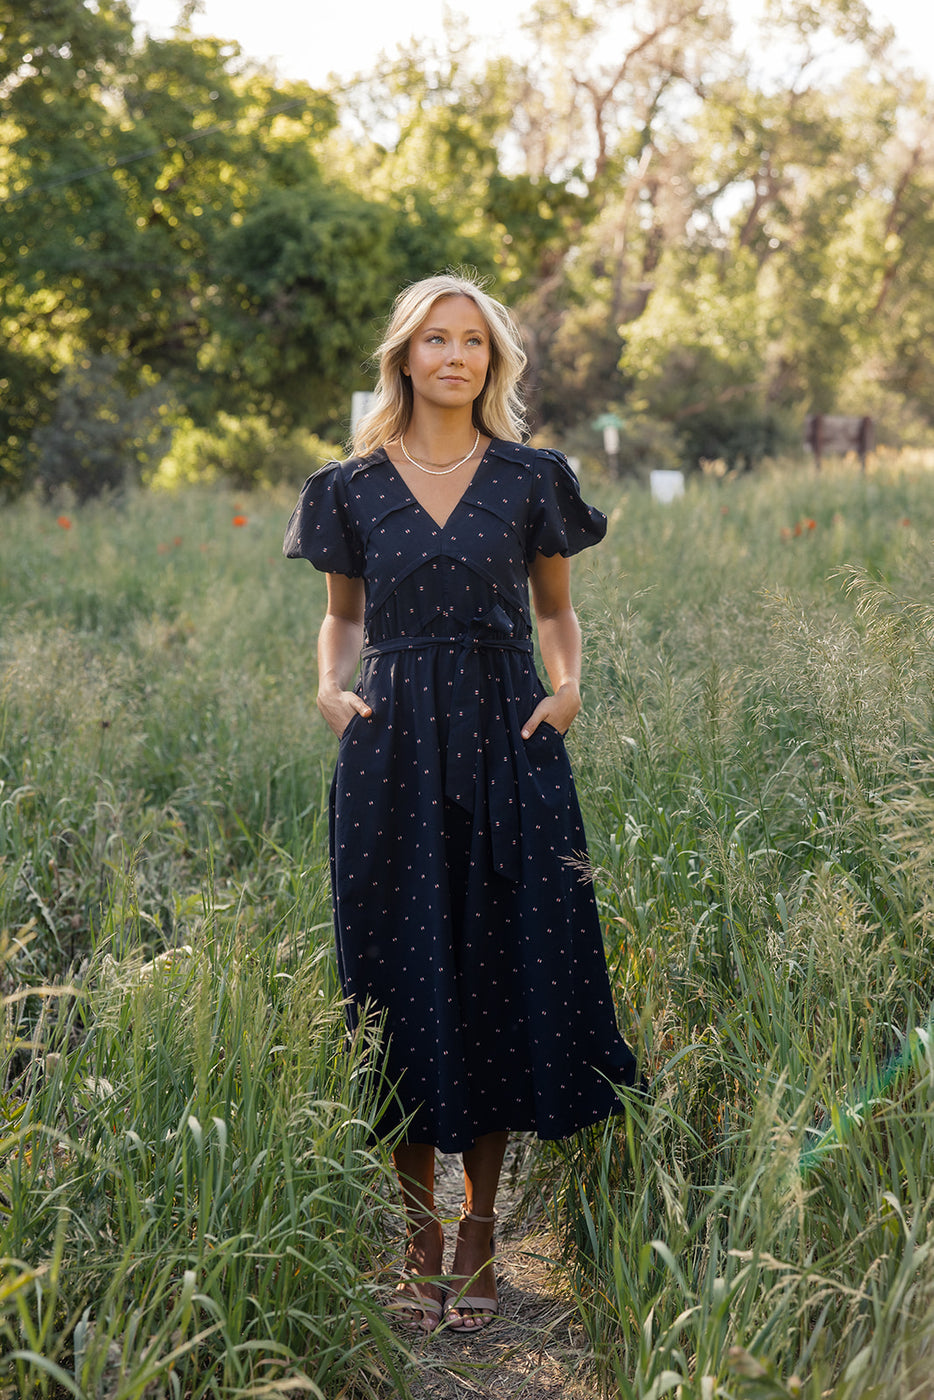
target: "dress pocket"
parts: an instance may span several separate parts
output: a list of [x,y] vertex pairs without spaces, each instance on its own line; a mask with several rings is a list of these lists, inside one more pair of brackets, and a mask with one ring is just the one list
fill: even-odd
[[338,739],[339,746],[344,744],[350,734],[365,717],[358,712],[355,711],[348,722]]

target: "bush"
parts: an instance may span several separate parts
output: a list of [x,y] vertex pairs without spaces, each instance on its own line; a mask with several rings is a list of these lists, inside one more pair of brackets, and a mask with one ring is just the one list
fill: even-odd
[[288,483],[298,483],[328,461],[343,455],[341,445],[327,442],[302,428],[283,433],[262,416],[235,417],[221,412],[211,428],[199,428],[190,423],[177,430],[170,451],[154,476],[152,485],[168,487],[224,479],[237,490]]
[[38,479],[47,497],[63,487],[71,489],[80,504],[108,490],[119,490],[130,476],[135,480],[148,468],[155,468],[169,444],[168,405],[163,390],[155,384],[131,395],[119,380],[117,362],[107,356],[87,357],[65,371],[50,421],[35,430],[31,441],[36,454]]
[[729,467],[748,470],[767,458],[772,458],[800,450],[801,433],[791,414],[762,405],[752,394],[738,403],[713,399],[700,409],[677,419],[677,428],[684,447],[685,465],[690,468],[697,467],[702,460],[723,460]]

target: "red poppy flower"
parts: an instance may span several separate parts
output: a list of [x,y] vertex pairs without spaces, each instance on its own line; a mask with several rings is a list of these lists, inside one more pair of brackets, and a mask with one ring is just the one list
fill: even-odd
[[70,518],[64,514],[57,517],[57,523],[59,527],[65,530],[70,530],[72,527],[72,522]]
[[246,516],[241,514],[233,515],[232,523],[234,527],[242,527],[247,525],[248,521]]
[[805,521],[806,527],[809,531],[816,529],[816,520],[809,518]]

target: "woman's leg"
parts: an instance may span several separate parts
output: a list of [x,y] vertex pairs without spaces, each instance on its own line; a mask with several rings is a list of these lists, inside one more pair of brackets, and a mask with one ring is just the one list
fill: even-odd
[[420,1306],[420,1299],[430,1300],[440,1306],[443,1294],[437,1284],[422,1281],[440,1275],[443,1263],[443,1228],[435,1212],[434,1199],[435,1148],[431,1145],[403,1143],[396,1148],[393,1159],[399,1177],[407,1223],[407,1236],[405,1276],[391,1310],[397,1313],[404,1313],[412,1325],[430,1331],[440,1318],[440,1311]]
[[[465,1192],[465,1213],[459,1224],[453,1267],[453,1283],[454,1297],[458,1292],[493,1300],[497,1297],[491,1247],[493,1228],[492,1220],[502,1164],[509,1134],[502,1132],[480,1136],[473,1147],[463,1153]],[[447,1309],[449,1324],[457,1331],[475,1330],[487,1324],[494,1309],[461,1307],[454,1304]],[[486,1219],[469,1219],[469,1215]]]

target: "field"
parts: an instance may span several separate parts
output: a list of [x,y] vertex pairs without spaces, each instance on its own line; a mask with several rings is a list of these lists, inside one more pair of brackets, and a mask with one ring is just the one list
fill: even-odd
[[[585,709],[571,736],[622,1026],[640,1053],[654,1094],[579,1141],[523,1148],[524,1210],[543,1216],[559,1245],[561,1281],[579,1310],[591,1391],[633,1400],[934,1397],[934,950],[934,470],[907,457],[822,472],[791,465],[732,480],[694,479],[684,500],[660,507],[638,486],[589,483],[611,520],[608,542],[576,563],[576,598],[586,636]],[[388,1246],[399,1234],[387,1146],[372,1134],[379,1045],[369,1036],[345,1051],[330,933],[325,807],[334,747],[315,710],[314,640],[325,593],[320,575],[279,553],[292,493],[252,497],[193,490],[57,512],[26,501],[0,514],[0,910],[3,992],[1,1394],[87,1397],[400,1396],[417,1393],[418,1367],[379,1312]]]

